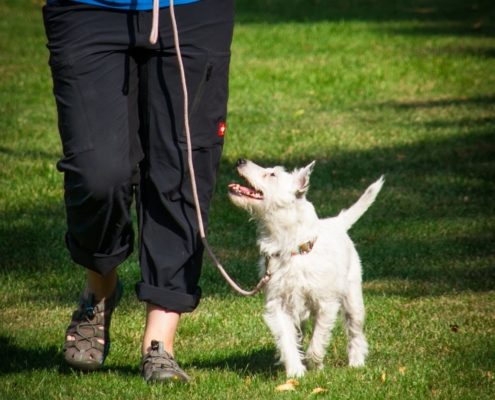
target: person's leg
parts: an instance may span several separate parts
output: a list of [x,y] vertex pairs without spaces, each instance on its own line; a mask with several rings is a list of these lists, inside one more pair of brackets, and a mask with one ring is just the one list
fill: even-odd
[[[146,143],[145,158],[141,164],[142,176],[140,187],[139,218],[141,227],[140,236],[140,257],[142,280],[136,287],[139,299],[148,303],[147,322],[144,334],[143,353],[147,353],[153,340],[161,341],[169,352],[173,352],[173,345],[180,314],[193,311],[197,306],[202,292],[198,285],[201,269],[203,247],[199,237],[190,180],[183,127],[182,95],[176,56],[173,47],[168,8],[161,12],[159,45],[148,50],[149,57],[140,69],[141,84],[140,93],[145,103],[142,121],[142,142]],[[222,149],[227,107],[228,87],[228,72],[233,23],[233,0],[207,0],[176,8],[190,101],[190,119],[193,147],[193,157],[202,214],[206,225],[209,205],[213,192]]]
[[[108,334],[111,312],[120,298],[121,290],[117,290],[117,274],[115,268],[132,252],[133,240],[132,225],[129,208],[133,197],[133,179],[140,156],[138,141],[137,88],[137,67],[128,54],[129,40],[128,25],[130,20],[125,13],[102,12],[96,8],[61,0],[57,5],[45,6],[44,19],[50,53],[50,60],[64,156],[58,163],[58,169],[64,173],[65,200],[68,228],[66,240],[72,259],[78,264],[86,268],[86,285],[79,308],[73,315],[66,339],[66,361],[80,368],[93,368],[102,363],[108,351]],[[84,322],[87,332],[93,332],[92,341],[85,339],[80,321]],[[84,365],[83,353],[88,354],[96,346],[103,355],[93,351]]]

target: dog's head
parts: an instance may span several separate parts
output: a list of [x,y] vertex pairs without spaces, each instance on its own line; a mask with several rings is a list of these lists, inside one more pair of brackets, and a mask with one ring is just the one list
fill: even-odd
[[303,168],[295,170],[289,173],[282,167],[263,168],[250,161],[240,159],[237,163],[237,172],[246,182],[246,186],[235,183],[229,184],[229,195],[232,202],[237,206],[250,212],[264,215],[268,212],[293,206],[296,201],[304,198],[309,186],[309,180],[315,161]]

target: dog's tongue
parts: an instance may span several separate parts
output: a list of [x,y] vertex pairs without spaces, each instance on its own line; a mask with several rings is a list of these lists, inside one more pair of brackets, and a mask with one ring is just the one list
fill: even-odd
[[229,190],[234,193],[237,194],[259,199],[263,197],[262,196],[261,193],[260,193],[255,190],[251,188],[246,187],[236,183],[233,183],[228,185]]

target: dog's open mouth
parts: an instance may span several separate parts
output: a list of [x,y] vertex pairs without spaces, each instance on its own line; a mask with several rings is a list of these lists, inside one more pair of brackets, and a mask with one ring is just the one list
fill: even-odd
[[254,189],[254,188],[243,186],[237,183],[231,183],[228,187],[230,193],[237,196],[242,196],[247,197],[258,200],[262,200],[263,198],[263,193],[259,190]]

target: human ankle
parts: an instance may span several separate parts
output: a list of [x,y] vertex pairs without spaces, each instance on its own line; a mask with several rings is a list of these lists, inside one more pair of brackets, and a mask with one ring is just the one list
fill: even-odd
[[100,301],[111,296],[115,291],[118,279],[115,269],[105,276],[90,270],[87,270],[87,277],[86,282],[87,290],[94,295],[96,303]]
[[155,340],[163,343],[163,349],[173,356],[174,352],[174,343],[176,331],[180,320],[180,314],[176,312],[166,310],[158,306],[148,303],[147,306],[147,313],[146,324],[142,346],[142,354],[145,355],[151,350],[151,341]]

